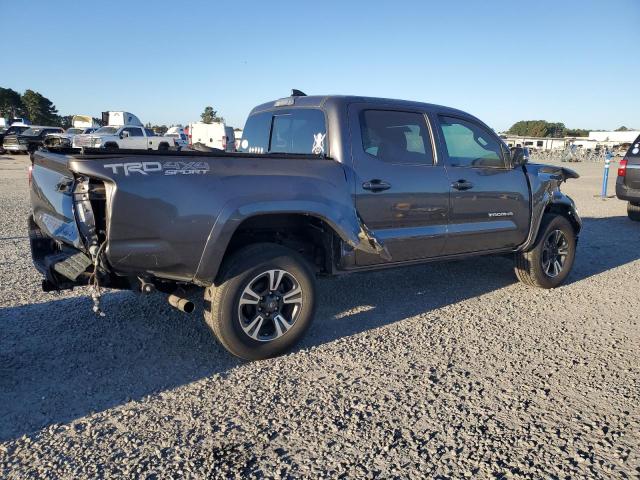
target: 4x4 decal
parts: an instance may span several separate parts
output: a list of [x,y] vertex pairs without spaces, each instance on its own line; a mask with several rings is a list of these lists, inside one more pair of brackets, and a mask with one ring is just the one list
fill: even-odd
[[164,175],[182,175],[205,174],[209,173],[210,168],[208,162],[185,162],[181,161],[173,162],[162,162],[152,161],[150,162],[135,162],[123,163],[105,164],[103,168],[110,169],[115,175],[123,173],[126,176],[133,174],[149,175],[150,174],[160,173]]

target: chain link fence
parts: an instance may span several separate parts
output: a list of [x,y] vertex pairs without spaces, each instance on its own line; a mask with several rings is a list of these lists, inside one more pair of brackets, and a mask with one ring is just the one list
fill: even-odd
[[600,162],[604,163],[606,156],[605,150],[596,151],[580,149],[565,148],[567,149],[560,149],[544,151],[532,151],[530,154],[530,160],[535,163],[564,162]]

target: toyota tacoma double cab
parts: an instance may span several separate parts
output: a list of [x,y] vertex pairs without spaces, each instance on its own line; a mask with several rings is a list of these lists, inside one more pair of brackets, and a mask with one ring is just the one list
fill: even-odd
[[627,207],[628,217],[634,221],[640,221],[640,136],[638,136],[629,148],[626,154],[619,164],[618,175],[616,181],[616,196],[620,199],[628,202]]
[[164,152],[55,149],[35,152],[30,178],[32,213],[29,219],[32,255],[36,268],[42,273],[44,290],[57,290],[90,284],[96,312],[100,313],[99,289],[107,287],[166,293],[170,304],[186,312],[195,307],[184,292],[193,286],[204,289],[204,318],[214,334],[230,352],[245,359],[261,359],[280,354],[295,345],[313,320],[316,302],[316,277],[492,254],[514,256],[516,277],[529,286],[555,288],[567,278],[573,265],[581,222],[573,201],[559,190],[564,181],[579,176],[567,168],[527,163],[520,148],[512,152],[493,130],[470,114],[452,108],[416,102],[352,96],[307,96],[296,90],[290,96],[255,107],[247,119],[239,152],[202,151]]

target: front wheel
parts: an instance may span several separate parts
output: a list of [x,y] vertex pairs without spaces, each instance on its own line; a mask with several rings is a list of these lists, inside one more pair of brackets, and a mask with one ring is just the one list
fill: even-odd
[[515,257],[515,273],[519,280],[527,285],[545,288],[554,288],[562,284],[569,274],[574,263],[576,248],[576,236],[572,225],[565,217],[557,215],[545,217],[539,231],[538,236],[533,248],[526,252],[517,253]]
[[218,284],[205,289],[205,320],[221,344],[231,353],[246,360],[257,360],[276,356],[288,350],[298,342],[309,326],[315,313],[315,276],[308,262],[296,252],[280,245],[263,243],[242,248],[223,263]]
[[628,202],[627,209],[628,216],[632,221],[636,221],[640,222],[640,204]]

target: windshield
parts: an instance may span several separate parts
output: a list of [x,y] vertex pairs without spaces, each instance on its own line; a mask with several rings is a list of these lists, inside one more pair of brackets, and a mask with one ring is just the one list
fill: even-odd
[[39,136],[42,131],[42,129],[40,128],[28,128],[22,132],[23,135],[28,136]]
[[29,128],[25,126],[11,126],[6,132],[7,135],[14,134],[19,134],[23,132]]
[[94,132],[97,134],[102,134],[109,135],[117,133],[118,127],[101,127]]
[[76,128],[68,128],[66,131],[66,133],[71,134],[79,134],[83,132],[82,129]]

